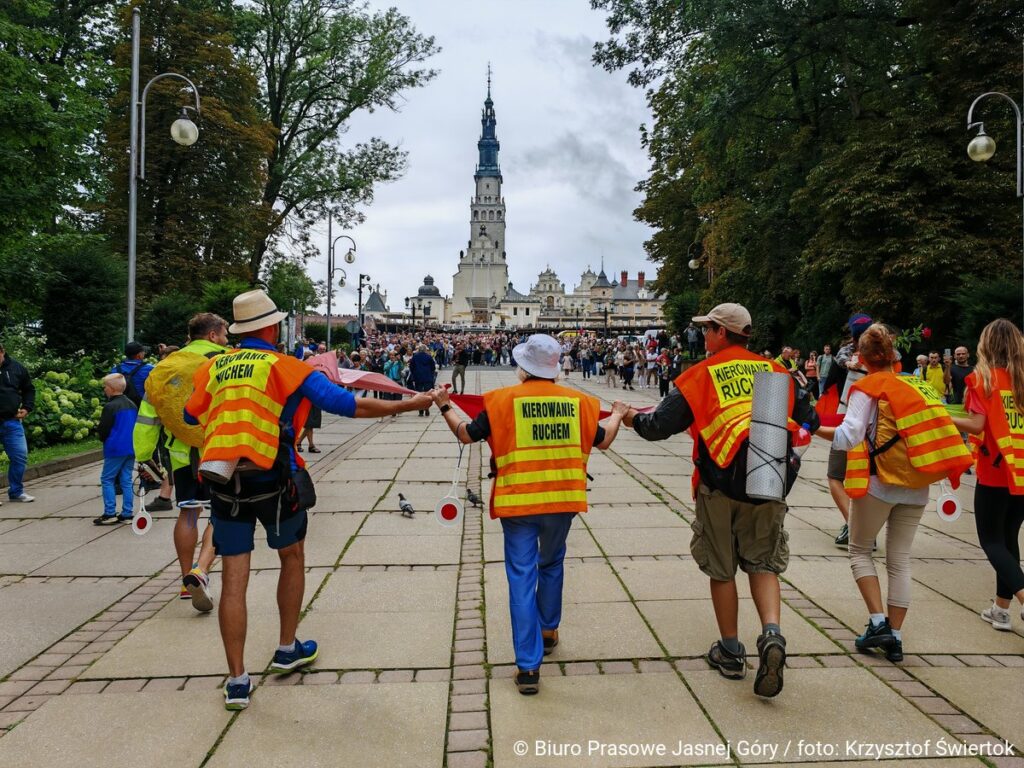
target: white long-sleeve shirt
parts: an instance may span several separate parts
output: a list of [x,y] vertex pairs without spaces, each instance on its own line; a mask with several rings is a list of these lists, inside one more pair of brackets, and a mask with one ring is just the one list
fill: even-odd
[[[859,390],[851,392],[846,413],[842,424],[836,428],[832,446],[838,450],[848,451],[860,444],[869,434],[874,440],[877,430],[878,409],[876,400]],[[913,488],[885,483],[872,474],[869,481],[868,494],[888,503],[922,506],[928,504],[929,487]]]

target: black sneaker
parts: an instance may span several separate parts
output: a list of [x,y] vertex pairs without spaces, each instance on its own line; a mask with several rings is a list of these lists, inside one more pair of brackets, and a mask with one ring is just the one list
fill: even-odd
[[893,644],[885,651],[886,659],[893,663],[901,663],[904,659],[902,641],[894,638]]
[[844,524],[834,541],[835,545],[841,547],[847,547],[849,543],[849,534],[848,525]]
[[551,636],[543,636],[543,655],[548,656],[559,643],[558,631],[557,629],[552,631]]
[[759,636],[757,642],[759,657],[759,666],[755,677],[754,690],[756,695],[767,698],[777,696],[783,688],[783,675],[786,657],[786,644],[785,639],[781,634],[771,631]]
[[723,646],[720,640],[712,645],[706,656],[707,661],[713,668],[717,669],[722,676],[731,679],[739,680],[745,677],[747,669],[745,657],[745,648],[742,643],[738,644],[740,648],[739,654],[734,655]]
[[92,521],[94,525],[99,525],[99,526],[115,524],[118,522],[118,518],[116,514],[114,515],[102,515],[96,518]]
[[521,695],[536,695],[539,691],[540,674],[539,669],[530,671],[518,670],[514,680],[518,690]]
[[892,632],[891,626],[887,618],[882,624],[875,626],[869,622],[864,633],[855,639],[855,645],[858,650],[868,650],[874,648],[881,648],[888,653],[889,650],[897,640]]
[[158,496],[152,503],[147,506],[147,511],[153,512],[156,511],[168,511],[172,509],[173,505],[171,499]]

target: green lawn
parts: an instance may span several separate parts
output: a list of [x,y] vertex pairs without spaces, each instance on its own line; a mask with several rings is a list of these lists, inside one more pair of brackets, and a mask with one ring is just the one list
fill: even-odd
[[[102,444],[98,438],[91,438],[79,442],[59,444],[42,448],[34,449],[30,447],[28,458],[28,465],[33,466],[50,460],[79,454],[100,448]],[[0,452],[0,471],[6,472],[9,463],[6,453]]]

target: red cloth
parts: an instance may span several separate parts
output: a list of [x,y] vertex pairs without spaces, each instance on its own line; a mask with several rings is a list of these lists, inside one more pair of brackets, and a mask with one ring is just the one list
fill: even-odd
[[333,382],[342,386],[363,390],[412,395],[416,393],[379,373],[355,369],[346,369],[338,367],[337,356],[333,353],[327,352],[309,358],[304,361],[315,369],[324,373]]
[[839,394],[837,386],[833,385],[827,389],[818,400],[815,406],[820,422],[822,426],[831,427],[839,426],[843,420],[843,415],[838,413],[839,399]]

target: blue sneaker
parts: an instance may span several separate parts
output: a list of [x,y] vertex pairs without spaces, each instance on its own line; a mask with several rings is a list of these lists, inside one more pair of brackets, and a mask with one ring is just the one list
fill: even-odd
[[314,641],[303,641],[296,639],[294,649],[289,652],[276,651],[269,672],[274,673],[287,673],[312,663],[318,657],[318,644]]
[[225,708],[230,711],[242,710],[248,707],[250,700],[250,695],[255,687],[250,677],[248,684],[242,683],[232,685],[227,683],[223,689],[225,697]]

